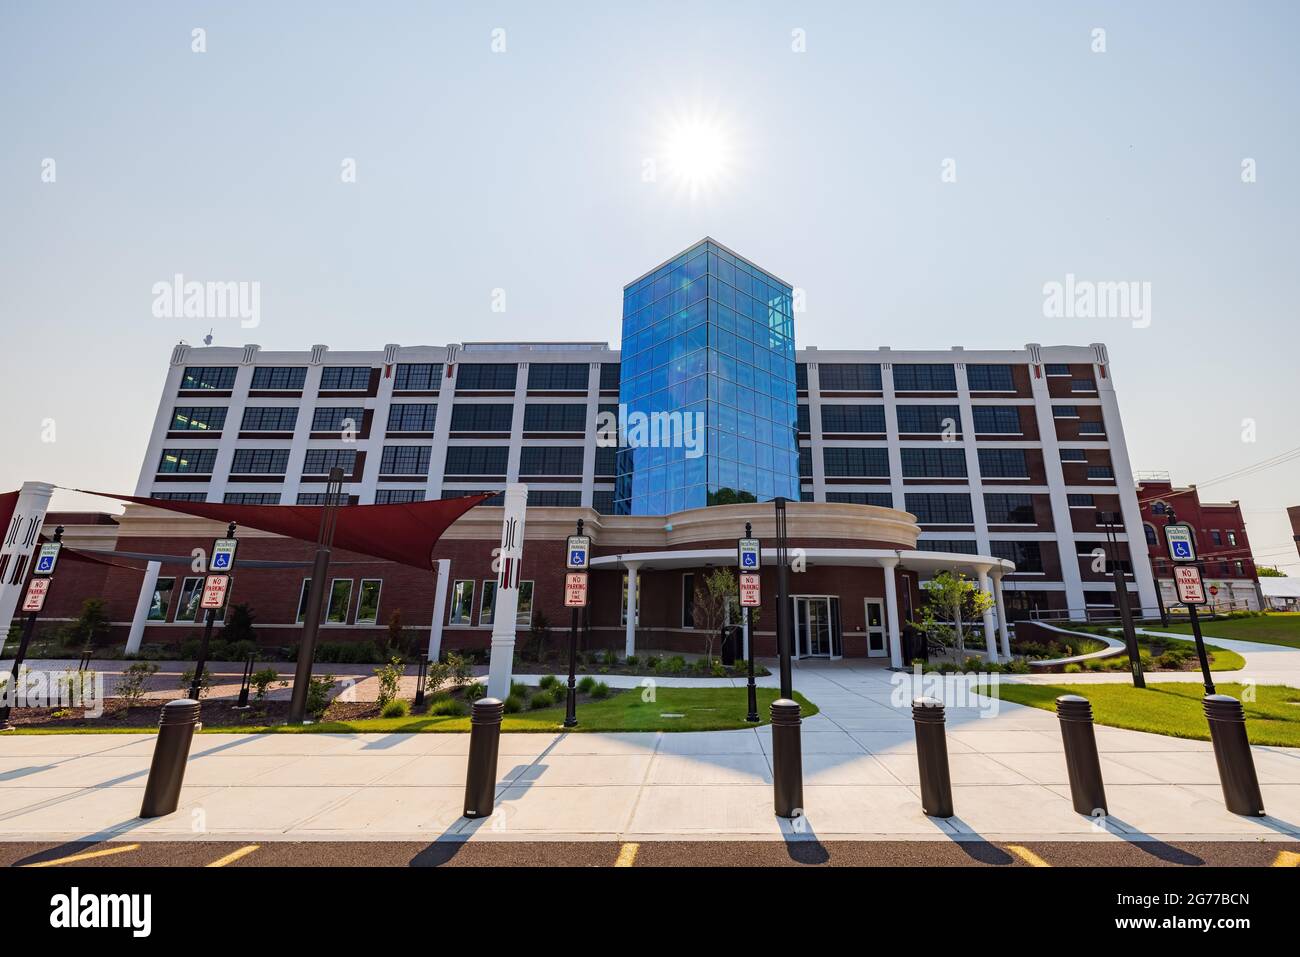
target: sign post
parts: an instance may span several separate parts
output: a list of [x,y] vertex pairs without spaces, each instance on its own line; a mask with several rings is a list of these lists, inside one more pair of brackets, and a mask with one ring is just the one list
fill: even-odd
[[743,617],[743,627],[747,645],[747,698],[748,710],[746,720],[751,723],[757,723],[759,719],[757,704],[754,663],[755,653],[750,608],[761,605],[761,578],[759,571],[761,564],[761,542],[752,536],[752,523],[745,523],[745,536],[737,542],[738,565],[740,569],[739,582],[740,601]]
[[22,610],[26,615],[19,643],[11,669],[10,678],[0,697],[0,731],[14,730],[10,721],[11,701],[17,701],[19,677],[39,613],[42,609],[52,583],[52,574],[57,563],[64,527],[59,525],[55,530],[53,541],[42,545],[36,557],[33,574],[22,602]]
[[226,537],[215,540],[208,561],[207,574],[203,582],[200,608],[206,611],[204,629],[189,691],[189,697],[198,702],[212,632],[218,611],[226,605],[232,580],[230,572],[233,566],[237,543],[234,537],[236,524],[232,522],[228,525]]
[[565,606],[571,608],[571,621],[569,647],[569,664],[566,705],[566,713],[563,723],[564,728],[577,727],[576,706],[576,662],[578,621],[579,611],[588,605],[588,569],[591,539],[583,533],[584,521],[578,518],[575,535],[567,537],[566,545]]
[[1202,672],[1204,687],[1206,695],[1215,695],[1215,688],[1211,675],[1197,610],[1199,606],[1206,604],[1206,591],[1199,566],[1195,564],[1197,556],[1194,534],[1191,526],[1184,523],[1172,522],[1165,526],[1164,533],[1170,556],[1176,564],[1173,569],[1176,597],[1187,609]]

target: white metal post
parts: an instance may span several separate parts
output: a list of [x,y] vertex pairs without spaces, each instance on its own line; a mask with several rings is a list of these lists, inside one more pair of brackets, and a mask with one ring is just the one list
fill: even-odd
[[149,561],[145,570],[124,653],[131,656],[139,651],[156,589],[162,563],[155,561]]
[[488,695],[503,701],[508,697],[511,685],[515,639],[518,597],[527,501],[527,486],[519,483],[507,484],[504,496],[504,512],[501,542],[497,558],[498,571],[489,666]]
[[444,623],[446,616],[446,607],[450,569],[450,559],[437,559],[434,564],[436,580],[433,616],[431,626],[427,657],[428,661],[437,661],[440,657]]

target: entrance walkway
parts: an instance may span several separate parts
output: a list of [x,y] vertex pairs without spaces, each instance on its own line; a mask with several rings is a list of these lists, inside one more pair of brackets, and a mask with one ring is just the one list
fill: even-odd
[[795,671],[795,686],[823,709],[803,725],[806,817],[791,824],[773,817],[769,728],[725,732],[617,734],[503,734],[497,814],[475,823],[460,817],[468,739],[466,734],[360,734],[197,735],[180,811],[152,822],[136,819],[154,741],[147,735],[17,735],[0,738],[0,840],[475,840],[839,839],[1147,841],[1185,839],[1300,840],[1300,749],[1255,748],[1255,757],[1270,817],[1246,820],[1224,811],[1209,743],[1099,727],[1097,734],[1113,817],[1097,822],[1072,811],[1056,718],[1048,712],[1002,703],[995,716],[974,706],[949,710],[949,744],[957,817],[946,821],[927,818],[920,811],[912,727],[907,705],[914,681],[866,661],[801,662]]

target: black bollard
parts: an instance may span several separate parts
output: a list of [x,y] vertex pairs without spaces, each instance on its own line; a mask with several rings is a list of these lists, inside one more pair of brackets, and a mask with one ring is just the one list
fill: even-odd
[[504,711],[504,702],[495,698],[481,698],[472,705],[471,730],[464,807],[464,817],[477,818],[489,816],[493,813],[497,772],[500,730]]
[[1262,797],[1246,731],[1244,709],[1238,700],[1227,695],[1215,694],[1203,697],[1203,709],[1208,722],[1226,808],[1238,815],[1261,816],[1265,814]]
[[923,812],[930,817],[948,818],[954,816],[950,774],[945,732],[945,709],[941,701],[933,698],[920,697],[914,699],[912,711],[915,729]]
[[427,658],[421,658],[417,665],[416,688],[415,697],[413,703],[413,708],[418,708],[424,705],[426,690],[429,662]]
[[174,812],[178,805],[192,738],[199,724],[200,703],[192,699],[177,699],[169,702],[163,707],[149,774],[141,807],[140,818],[158,817]]
[[801,739],[801,709],[797,701],[782,698],[773,702],[770,707],[772,731],[772,757],[775,815],[785,818],[795,818],[803,814],[803,793]]
[[1093,816],[1099,811],[1103,815],[1108,814],[1106,798],[1095,737],[1091,705],[1084,697],[1073,695],[1065,695],[1057,698],[1056,703],[1074,809],[1081,814]]

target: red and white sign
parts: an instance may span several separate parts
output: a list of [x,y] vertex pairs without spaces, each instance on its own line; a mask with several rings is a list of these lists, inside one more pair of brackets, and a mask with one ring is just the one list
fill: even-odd
[[1175,586],[1179,602],[1188,605],[1201,605],[1206,604],[1206,593],[1200,570],[1195,565],[1176,565],[1173,569]]
[[740,606],[745,607],[755,607],[761,605],[760,575],[756,573],[740,573],[739,580]]
[[572,572],[565,575],[565,598],[564,603],[565,607],[586,607],[588,600],[588,577],[586,572]]
[[230,578],[228,575],[208,575],[205,580],[200,605],[201,609],[219,609],[224,606]]
[[1217,585],[1211,584],[1208,589],[1211,596],[1217,596],[1219,589]]
[[51,578],[39,577],[31,579],[25,596],[22,608],[22,612],[41,612],[51,582]]

